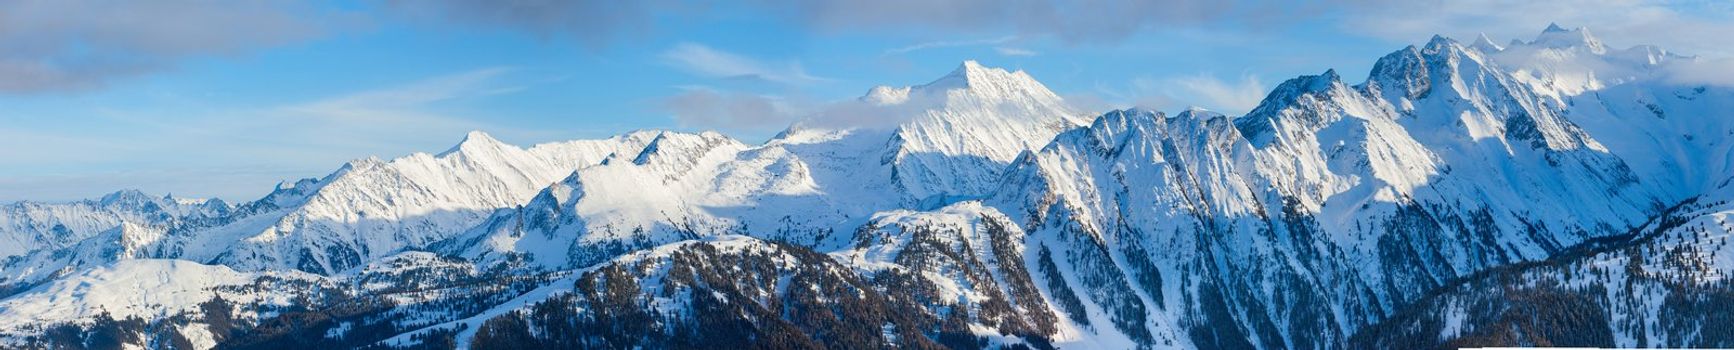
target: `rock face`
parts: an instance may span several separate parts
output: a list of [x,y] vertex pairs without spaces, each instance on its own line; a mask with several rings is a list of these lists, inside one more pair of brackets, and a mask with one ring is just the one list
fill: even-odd
[[1731,301],[1734,290],[1727,279],[1734,254],[1727,242],[1734,225],[1730,224],[1732,188],[1724,186],[1685,202],[1628,234],[1570,250],[1542,262],[1495,268],[1473,278],[1443,288],[1398,312],[1387,321],[1357,333],[1349,343],[1358,347],[1476,347],[1494,344],[1524,346],[1671,347],[1724,347],[1734,341],[1734,331],[1725,326],[1730,315],[1718,306]]
[[221,200],[202,200],[177,198],[172,196],[152,197],[135,190],[125,190],[106,195],[99,199],[67,203],[18,202],[0,206],[0,258],[23,255],[38,250],[62,248],[127,222],[139,225],[172,225],[183,222],[197,222],[225,216],[234,208]]
[[[1556,28],[1503,47],[1482,36],[1468,45],[1441,36],[1378,59],[1364,83],[1345,83],[1334,70],[1284,81],[1248,114],[1234,117],[1194,108],[1171,114],[1131,108],[1086,118],[1028,75],[967,63],[928,85],[877,88],[795,125],[763,145],[746,144],[717,133],[642,131],[607,139],[517,148],[475,132],[447,153],[355,161],[329,176],[285,185],[262,200],[235,205],[128,194],[73,204],[14,204],[0,218],[0,238],[24,242],[4,259],[0,330],[9,346],[95,345],[75,334],[113,334],[104,341],[148,347],[665,348],[716,347],[881,348],[1412,348],[1478,346],[1734,347],[1724,312],[1734,254],[1727,247],[1733,129],[1734,89],[1680,84],[1666,72],[1695,60],[1652,47],[1610,48],[1585,30]],[[153,282],[174,296],[113,297],[114,285]]]

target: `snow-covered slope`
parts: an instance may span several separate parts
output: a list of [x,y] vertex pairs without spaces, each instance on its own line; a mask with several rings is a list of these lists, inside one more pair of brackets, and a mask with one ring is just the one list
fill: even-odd
[[1442,344],[1447,347],[1510,346],[1574,346],[1618,348],[1720,348],[1734,344],[1734,334],[1724,326],[1729,315],[1724,305],[1734,300],[1728,277],[1734,275],[1734,249],[1727,242],[1734,228],[1733,188],[1725,181],[1721,187],[1676,208],[1636,230],[1630,237],[1620,237],[1552,258],[1545,263],[1514,266],[1492,271],[1444,289],[1414,304],[1385,323],[1360,331],[1353,340],[1358,347],[1402,347],[1420,344]]
[[[419,153],[387,162],[369,158],[352,162],[319,184],[320,189],[299,206],[285,212],[266,227],[248,229],[231,242],[198,242],[216,247],[188,247],[183,257],[249,269],[289,267],[317,273],[342,271],[408,247],[422,246],[451,236],[479,223],[495,210],[523,203],[540,189],[580,167],[596,164],[609,156],[635,151],[650,141],[652,134],[643,132],[602,140],[544,144],[527,149],[504,144],[482,133],[473,131],[458,146],[436,155]],[[217,232],[229,227],[212,228]]]
[[[7,259],[0,277],[17,295],[0,301],[0,338],[156,327],[206,345],[255,346],[753,347],[1314,348],[1485,345],[1734,346],[1723,315],[1730,253],[1726,245],[1734,88],[1692,83],[1677,74],[1699,60],[1647,46],[1613,49],[1583,29],[1550,27],[1534,39],[1501,46],[1484,36],[1467,45],[1442,36],[1379,58],[1364,83],[1346,83],[1332,70],[1283,82],[1243,117],[1192,109],[1170,114],[1134,109],[1107,112],[1088,122],[1029,75],[967,63],[925,86],[877,88],[797,124],[763,145],[749,145],[716,133],[648,132],[520,149],[476,133],[450,152],[354,162],[328,177],[286,185],[259,201],[171,212],[155,221],[79,206],[12,215],[17,239],[40,239]],[[187,307],[213,285],[304,280],[317,291],[249,289],[251,300],[296,300],[297,305],[259,306],[256,319],[215,332],[196,331],[212,312]],[[90,321],[90,311],[122,304],[160,305],[125,314],[158,321]],[[192,297],[110,295],[128,285],[191,293]],[[77,323],[47,330],[17,323],[22,316]],[[214,264],[181,266],[145,258],[181,258]],[[53,230],[50,221],[82,223],[77,230]],[[81,232],[52,239],[31,238],[55,231]]]
[[[1061,134],[1052,144],[1017,161],[1004,186],[987,201],[1024,225],[1030,251],[1050,250],[1081,305],[1068,312],[1081,319],[1106,318],[1114,327],[1096,327],[1097,334],[1156,345],[1177,339],[1198,347],[1327,347],[1343,344],[1357,329],[1380,320],[1450,280],[1499,266],[1544,259],[1587,240],[1621,234],[1702,189],[1703,178],[1683,178],[1679,172],[1635,170],[1625,158],[1655,164],[1643,151],[1614,151],[1599,139],[1645,139],[1678,150],[1683,139],[1646,129],[1584,128],[1573,117],[1586,114],[1629,121],[1653,118],[1650,114],[1604,113],[1609,105],[1576,103],[1583,92],[1666,84],[1653,75],[1569,82],[1586,76],[1531,75],[1557,66],[1506,66],[1487,54],[1445,38],[1436,38],[1423,47],[1408,47],[1378,61],[1366,84],[1346,85],[1333,71],[1286,81],[1248,115],[1234,118],[1193,110],[1172,117],[1136,110],[1108,113],[1089,128]],[[1612,64],[1662,65],[1668,63],[1634,63],[1598,47],[1593,39],[1562,43],[1551,29],[1536,41],[1504,49],[1514,56],[1534,45]],[[1681,164],[1726,164],[1727,150],[1711,148],[1706,152],[1671,152]],[[1726,123],[1709,114],[1682,116],[1711,130],[1724,130]],[[1723,102],[1677,100],[1683,110],[1714,108]],[[1568,82],[1591,90],[1550,90]],[[1624,72],[1659,68],[1628,67]]]
[[164,317],[191,310],[201,304],[219,296],[232,301],[245,303],[257,298],[278,298],[271,301],[278,305],[290,305],[286,294],[240,291],[220,292],[221,287],[247,285],[264,276],[318,283],[321,279],[316,276],[293,272],[260,274],[240,272],[221,266],[204,265],[182,260],[134,259],[82,272],[0,302],[0,328],[12,329],[40,320],[78,320],[92,318],[105,311],[115,318],[138,317]]
[[[1060,131],[1077,126],[1084,122],[1061,99],[1023,71],[1011,72],[982,66],[974,61],[966,61],[953,72],[926,85],[892,90],[885,87],[876,88],[863,99],[881,108],[907,108],[924,104],[930,105],[897,127],[883,154],[892,165],[894,182],[910,198],[924,201],[929,205],[946,202],[945,198],[978,196],[990,191],[999,178],[999,171],[1022,151],[1039,148]],[[894,90],[898,98],[883,96]]]
[[[104,340],[136,346],[156,343],[159,348],[169,343],[164,335],[171,334],[192,348],[211,348],[226,337],[231,323],[244,324],[275,316],[272,309],[296,307],[300,298],[332,286],[320,277],[295,271],[254,273],[240,272],[221,266],[204,265],[182,260],[136,259],[82,271],[26,292],[0,301],[0,328],[9,332],[45,328],[44,321],[67,322],[104,330],[91,333],[111,337],[143,329],[127,329],[121,332],[103,333],[109,327],[137,327],[137,320],[162,320],[174,317],[193,317],[171,329],[139,339],[106,339],[86,336],[85,346],[100,347]],[[5,338],[1,345],[30,347],[30,343],[18,338]],[[50,338],[56,333],[49,329]]]
[[[74,271],[126,259],[143,258],[183,259],[222,265],[243,270],[272,270],[291,269],[326,274],[347,270],[407,248],[422,247],[472,228],[496,210],[525,202],[540,189],[579,168],[597,164],[618,153],[637,153],[653,140],[657,132],[635,132],[607,139],[547,143],[526,149],[504,144],[481,132],[471,132],[460,144],[438,155],[419,153],[388,161],[371,158],[351,162],[327,177],[282,185],[264,198],[230,208],[218,202],[204,203],[186,219],[160,214],[160,218],[113,230],[108,235],[86,236],[8,259],[0,268],[0,286],[16,290]],[[129,203],[119,200],[75,204],[73,208],[111,202]],[[101,221],[105,216],[78,215],[86,221]]]
[[[613,158],[599,166],[586,168],[547,189],[524,206],[502,213],[468,234],[443,244],[437,249],[483,261],[525,260],[544,268],[571,268],[585,266],[634,249],[697,237],[736,233],[811,246],[834,246],[848,242],[846,235],[875,212],[894,209],[931,207],[984,194],[994,186],[1006,165],[1019,153],[1038,146],[1060,131],[1077,125],[1076,116],[1060,98],[1024,73],[985,67],[970,61],[930,84],[901,88],[877,87],[862,98],[798,124],[761,146],[748,146],[718,134],[662,133],[637,156]],[[839,124],[844,117],[871,118],[875,121]]]
[[227,215],[231,207],[221,200],[184,199],[171,196],[152,197],[135,190],[113,192],[98,199],[66,203],[17,202],[0,206],[0,259],[23,254],[35,250],[60,248],[77,242],[100,232],[118,227],[124,222],[142,225],[170,225],[182,222],[194,222]]

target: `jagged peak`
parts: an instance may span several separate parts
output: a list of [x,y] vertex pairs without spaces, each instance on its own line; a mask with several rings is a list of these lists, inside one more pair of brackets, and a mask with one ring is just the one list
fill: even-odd
[[1382,57],[1375,62],[1362,88],[1373,90],[1379,93],[1387,93],[1396,88],[1400,94],[1412,98],[1425,91],[1430,84],[1428,83],[1429,66],[1426,62],[1430,54],[1436,54],[1450,47],[1448,40],[1436,35],[1427,45],[1425,49],[1410,45]]
[[996,68],[989,68],[982,65],[977,60],[963,60],[956,69],[947,76],[953,76],[981,78],[987,75],[995,73],[990,71],[990,69],[999,70]]
[[1568,32],[1568,30],[1562,27],[1555,22],[1550,22],[1548,26],[1543,30],[1543,33],[1555,33]]
[[1340,75],[1332,68],[1318,75],[1303,75],[1285,82],[1276,89],[1277,92],[1314,93],[1323,92],[1341,83]]
[[1198,107],[1190,107],[1182,111],[1167,119],[1169,127],[1177,127],[1195,130],[1220,122],[1226,123],[1229,119],[1225,114]]
[[1402,49],[1393,52],[1382,57],[1375,62],[1369,76],[1369,80],[1379,80],[1388,77],[1403,75],[1410,73],[1409,71],[1417,67],[1410,67],[1419,64],[1423,59],[1421,49],[1413,45],[1409,45]]
[[1290,79],[1278,85],[1249,115],[1256,114],[1260,111],[1270,108],[1277,108],[1292,103],[1294,99],[1300,96],[1325,92],[1333,87],[1341,84],[1340,75],[1333,69],[1329,69],[1318,75],[1305,75]]
[[911,87],[894,88],[889,86],[881,85],[872,88],[859,100],[876,105],[892,105],[904,103],[908,100]]
[[1219,117],[1223,117],[1224,115],[1220,113],[1212,111],[1208,109],[1196,106],[1190,106],[1185,109],[1173,117],[1177,119],[1195,119],[1204,120]]
[[1296,104],[1303,96],[1325,94],[1331,90],[1342,86],[1341,77],[1333,68],[1318,75],[1305,75],[1290,79],[1280,84],[1274,89],[1250,112],[1234,121],[1241,134],[1251,137],[1271,128],[1270,124],[1280,111]]
[[1434,34],[1429,40],[1426,46],[1431,49],[1432,48],[1442,48],[1455,43],[1455,40],[1449,38],[1442,35]]
[[1696,56],[1689,56],[1677,54],[1660,47],[1652,45],[1638,45],[1627,49],[1612,52],[1608,55],[1629,62],[1647,65],[1657,65],[1672,60],[1695,60]]
[[1340,83],[1340,75],[1336,72],[1334,68],[1331,68],[1326,71],[1317,77],[1324,79],[1318,81],[1326,84],[1324,85],[1314,85],[1321,87],[1328,87],[1329,84]]
[[1431,56],[1447,56],[1460,55],[1469,49],[1461,43],[1454,39],[1440,35],[1435,35],[1429,41],[1420,51],[1425,54]]
[[643,165],[648,164],[650,158],[657,153],[669,145],[665,145],[671,136],[669,132],[664,131],[657,134],[634,158],[632,163],[638,165]]
[[215,209],[226,209],[231,207],[228,202],[223,200],[220,198],[210,198],[201,202],[201,206],[208,208]]
[[439,153],[438,156],[443,157],[448,155],[471,150],[495,150],[510,146],[496,139],[490,135],[480,130],[473,130],[468,132],[462,140],[456,145],[446,151]]
[[[721,145],[730,144],[740,144],[740,142],[723,134],[712,131],[707,131],[696,133],[690,133],[670,131],[665,131],[660,133],[643,147],[637,155],[633,158],[632,163],[638,165],[646,165],[651,163],[653,158],[668,157],[667,152],[692,152],[701,154]],[[682,155],[672,155],[678,157],[695,157],[697,154],[684,154]]]
[[1166,122],[1167,117],[1161,112],[1139,107],[1126,108],[1128,109],[1113,110],[1103,113],[1087,128],[1074,129],[1056,138],[1070,140],[1065,142],[1076,144],[1091,145],[1105,149],[1114,149],[1118,147],[1129,139],[1145,132],[1145,130],[1161,128]]
[[1504,48],[1496,43],[1484,33],[1480,33],[1475,41],[1471,46],[1471,47],[1484,53],[1496,53],[1504,50]]
[[105,232],[105,233],[115,236],[110,238],[118,241],[127,246],[135,246],[140,245],[151,239],[154,232],[148,231],[148,226],[127,220],[121,220],[118,225]]
[[[386,165],[386,161],[376,156],[367,156],[369,157],[355,159],[346,163],[335,172],[328,177],[335,178],[338,176],[359,170],[367,170],[377,168]],[[454,150],[449,152],[456,152],[456,146]]]
[[1126,108],[1128,109],[1113,110],[1105,113],[1098,118],[1093,128],[1099,128],[1105,125],[1124,125],[1129,123],[1142,121],[1153,122],[1166,119],[1165,115],[1161,112],[1139,107]]
[[942,93],[953,90],[963,89],[983,95],[1005,97],[1020,93],[1033,96],[1058,97],[1032,77],[1022,70],[1010,71],[999,68],[985,66],[974,60],[966,60],[950,73],[929,83],[912,88],[927,93]]
[[302,178],[293,182],[286,180],[278,182],[273,191],[275,192],[280,191],[293,190],[299,188],[304,188],[316,184],[320,181],[318,178]]
[[1568,30],[1563,28],[1556,24],[1551,24],[1536,37],[1537,38],[1526,44],[1541,47],[1557,49],[1582,48],[1597,54],[1604,53],[1606,49],[1599,39],[1593,36],[1588,28],[1580,27]]
[[480,130],[473,130],[466,133],[464,138],[459,143],[483,142],[498,143],[499,141],[490,135]]
[[653,139],[665,132],[664,130],[654,129],[638,129],[614,136],[615,139]]
[[99,200],[102,204],[139,203],[153,201],[152,197],[137,189],[123,189],[103,195]]

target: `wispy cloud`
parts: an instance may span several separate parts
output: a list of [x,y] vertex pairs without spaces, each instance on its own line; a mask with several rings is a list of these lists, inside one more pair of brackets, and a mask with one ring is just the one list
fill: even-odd
[[1724,58],[1716,59],[1700,59],[1691,61],[1675,62],[1667,66],[1662,78],[1671,83],[1694,85],[1714,85],[1728,87],[1734,87],[1734,59]]
[[690,73],[714,78],[759,80],[791,85],[805,85],[829,80],[809,74],[796,62],[776,64],[764,62],[737,54],[723,51],[695,43],[679,43],[663,53],[662,57],[667,63]]
[[1252,109],[1263,99],[1269,90],[1255,75],[1245,74],[1236,81],[1226,81],[1211,75],[1201,75],[1182,77],[1166,80],[1168,87],[1163,89],[1169,94],[1183,100],[1197,100],[1205,107],[1228,113],[1243,113]]
[[1038,53],[1034,51],[1022,48],[1008,47],[996,47],[995,51],[1001,55],[1008,56],[1029,57],[1038,55]]
[[1369,4],[1349,13],[1340,24],[1344,33],[1374,36],[1403,42],[1421,40],[1435,34],[1443,34],[1460,38],[1470,38],[1482,31],[1504,44],[1504,40],[1517,39],[1528,40],[1550,23],[1590,27],[1597,36],[1610,43],[1649,44],[1692,53],[1725,55],[1734,54],[1734,38],[1726,35],[1734,30],[1734,6],[1724,2],[1694,2],[1615,0],[1539,0],[1535,1],[1468,0],[1445,2],[1418,1]]
[[798,118],[803,104],[781,96],[717,90],[709,87],[694,86],[682,88],[682,92],[663,100],[659,105],[672,115],[678,124],[684,127],[692,127],[752,132],[785,127]]
[[234,200],[250,200],[264,193],[278,180],[322,175],[347,160],[368,155],[391,157],[412,152],[440,150],[457,142],[468,130],[484,130],[507,139],[543,133],[502,125],[482,115],[466,113],[465,103],[513,93],[525,87],[515,69],[507,67],[488,67],[279,105],[229,107],[213,105],[177,106],[172,110],[148,109],[140,110],[62,111],[80,120],[99,120],[106,128],[85,128],[74,131],[34,128],[0,128],[0,201],[12,199],[68,199],[92,196],[123,187],[196,196],[216,196]]
[[889,56],[906,54],[912,52],[931,49],[942,48],[979,46],[986,46],[1004,44],[1017,40],[1018,36],[1004,36],[996,38],[971,40],[951,41],[939,41],[925,42],[907,46],[890,49],[885,51],[882,55]]
[[1202,74],[1162,78],[1143,77],[1134,79],[1125,87],[1107,86],[1097,86],[1096,91],[1106,98],[1106,105],[1135,106],[1163,110],[1175,110],[1188,107],[1201,107],[1231,115],[1244,113],[1255,107],[1270,90],[1253,74],[1242,74],[1237,80],[1224,80],[1212,74]]
[[503,85],[498,82],[501,76],[511,72],[513,67],[491,67],[430,78],[407,84],[379,89],[362,91],[284,107],[283,112],[293,114],[302,114],[341,123],[374,122],[406,122],[433,116],[425,110],[429,104],[457,99],[509,93],[523,89],[521,85]]

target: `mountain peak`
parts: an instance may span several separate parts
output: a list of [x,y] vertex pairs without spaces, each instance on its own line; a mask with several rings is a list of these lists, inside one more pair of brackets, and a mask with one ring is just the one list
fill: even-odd
[[99,201],[105,204],[140,203],[151,202],[153,198],[139,190],[135,189],[122,189],[102,196]]
[[[1271,128],[1271,122],[1279,113],[1283,109],[1294,105],[1305,96],[1327,94],[1334,88],[1342,84],[1340,75],[1332,68],[1318,75],[1305,75],[1290,79],[1280,84],[1274,89],[1252,110],[1234,121],[1242,135],[1253,136]],[[1415,52],[1411,48],[1399,52]]]
[[960,63],[958,70],[962,71],[973,70],[980,70],[985,68],[977,61],[975,60],[965,60]]
[[1322,91],[1329,88],[1332,85],[1340,83],[1341,79],[1339,74],[1335,70],[1334,68],[1331,68],[1326,71],[1312,80],[1309,86],[1311,91]]
[[1189,106],[1182,111],[1176,114],[1175,118],[1208,118],[1216,116],[1221,116],[1222,114],[1197,106]]
[[1475,42],[1470,46],[1473,48],[1484,53],[1492,53],[1502,51],[1505,49],[1493,41],[1484,33],[1480,33]]
[[496,149],[508,146],[485,132],[478,130],[472,130],[466,134],[462,141],[446,151],[440,153],[438,156],[444,156],[468,150]]
[[1559,33],[1568,32],[1568,30],[1560,26],[1554,22],[1550,22],[1548,26],[1544,29],[1543,33]]
[[1527,44],[1543,47],[1556,49],[1583,48],[1593,53],[1604,53],[1606,49],[1599,39],[1595,38],[1587,28],[1581,27],[1568,30],[1563,28],[1556,24],[1551,24],[1542,31],[1537,37]]
[[1008,73],[1005,70],[997,68],[984,66],[977,61],[973,60],[964,60],[946,77],[962,77],[966,79],[992,79],[994,76]]
[[1434,34],[1429,40],[1427,47],[1435,47],[1449,44],[1455,41],[1451,39],[1442,35]]
[[489,142],[498,143],[498,140],[494,138],[490,135],[480,130],[473,130],[466,133],[465,137],[462,142],[464,143],[473,142]]
[[869,89],[868,93],[861,98],[862,101],[877,105],[891,105],[900,104],[908,100],[910,91],[910,87],[894,88],[889,86],[882,85]]
[[948,74],[927,84],[913,88],[928,93],[943,93],[947,91],[962,89],[986,96],[1010,97],[1016,95],[1025,95],[1041,97],[1058,97],[1026,72],[1020,70],[1014,71],[985,66],[974,60],[964,60],[958,67]]

